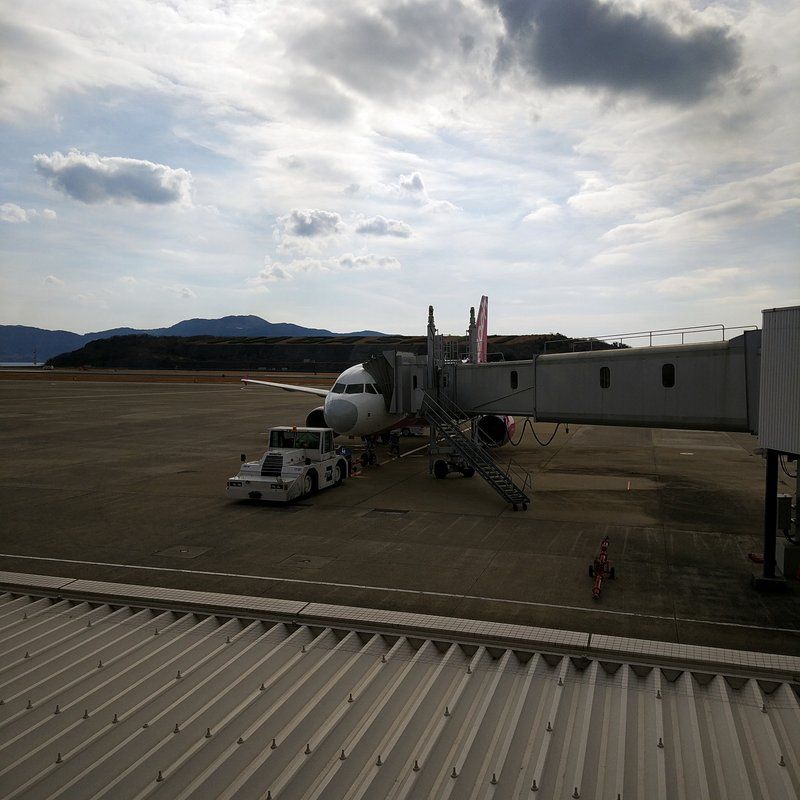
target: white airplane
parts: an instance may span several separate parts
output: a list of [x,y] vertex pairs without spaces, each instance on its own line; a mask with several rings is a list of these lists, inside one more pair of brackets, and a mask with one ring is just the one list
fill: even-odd
[[358,364],[350,367],[339,375],[331,390],[243,378],[242,383],[263,385],[290,391],[305,393],[325,397],[323,406],[312,410],[308,415],[305,425],[313,427],[330,427],[339,434],[364,437],[373,436],[397,428],[402,428],[404,422],[409,423],[410,418],[406,415],[389,413],[382,394],[374,379],[362,365]]
[[[340,374],[330,390],[319,388],[243,378],[242,383],[261,385],[324,397],[324,404],[308,413],[305,425],[311,427],[330,427],[339,434],[366,438],[425,423],[417,418],[387,412],[384,398],[372,375],[360,363],[350,367]],[[493,446],[502,446],[514,435],[515,425],[513,417],[486,415],[479,420],[479,428],[486,442]],[[477,321],[478,343],[478,362],[487,360],[488,299],[484,295],[481,299]]]

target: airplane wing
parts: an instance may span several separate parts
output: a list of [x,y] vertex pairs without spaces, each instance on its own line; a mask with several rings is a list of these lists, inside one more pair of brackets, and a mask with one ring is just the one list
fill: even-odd
[[329,390],[313,387],[292,385],[258,380],[246,378],[241,378],[242,383],[263,385],[290,391],[305,393],[325,397],[329,394]]

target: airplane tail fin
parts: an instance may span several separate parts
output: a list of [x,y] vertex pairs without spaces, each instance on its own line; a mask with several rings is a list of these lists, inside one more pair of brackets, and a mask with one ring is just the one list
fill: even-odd
[[477,360],[479,363],[487,361],[488,336],[488,297],[485,295],[481,297],[477,319]]

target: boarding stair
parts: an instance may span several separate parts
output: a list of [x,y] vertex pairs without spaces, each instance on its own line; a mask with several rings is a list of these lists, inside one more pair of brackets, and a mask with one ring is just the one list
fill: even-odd
[[462,423],[470,417],[451,401],[444,397],[436,398],[426,392],[422,403],[421,412],[431,426],[448,442],[467,464],[473,468],[516,511],[521,507],[524,511],[530,502],[525,490],[530,490],[532,486],[530,474],[520,466],[509,459],[508,463],[501,465],[486,446],[474,439],[462,430]]

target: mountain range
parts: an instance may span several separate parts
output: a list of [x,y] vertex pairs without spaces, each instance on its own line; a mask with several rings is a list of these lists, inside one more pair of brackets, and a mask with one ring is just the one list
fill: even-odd
[[61,330],[52,330],[20,325],[0,325],[0,361],[13,362],[29,362],[35,360],[40,363],[54,356],[81,348],[91,341],[119,336],[134,335],[165,336],[269,337],[286,336],[384,336],[378,331],[359,331],[347,333],[334,333],[325,329],[309,328],[291,323],[273,323],[253,315],[236,315],[213,319],[196,318],[184,320],[166,328],[144,329],[124,327],[82,334]]

